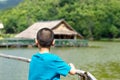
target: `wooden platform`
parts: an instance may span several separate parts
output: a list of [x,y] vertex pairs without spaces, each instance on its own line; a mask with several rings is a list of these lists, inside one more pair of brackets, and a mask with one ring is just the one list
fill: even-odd
[[[12,38],[8,38],[6,39],[1,39],[0,42],[0,47],[7,47],[5,48],[14,47],[32,47],[36,46],[34,40],[35,39],[26,39]],[[68,46],[69,47],[70,46],[71,48],[71,46],[84,47],[88,46],[88,40],[84,40],[76,39],[78,40],[70,39],[56,39],[55,42],[55,46],[57,47],[61,47],[66,46],[64,47]]]

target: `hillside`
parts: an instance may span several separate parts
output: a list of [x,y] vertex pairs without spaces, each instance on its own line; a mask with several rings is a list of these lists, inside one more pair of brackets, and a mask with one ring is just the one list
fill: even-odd
[[17,5],[22,1],[24,0],[0,0],[0,9],[6,9],[14,7]]
[[101,39],[102,38],[116,38],[120,37],[120,8],[119,3],[120,5],[120,0],[109,0],[109,2],[106,0],[66,0],[24,0],[24,1],[17,6],[17,7],[10,9],[1,11],[0,14],[0,21],[4,23],[5,26],[4,31],[6,33],[18,33],[22,31],[28,27],[35,22],[40,21],[53,20],[64,19],[75,29],[80,33],[87,38]]

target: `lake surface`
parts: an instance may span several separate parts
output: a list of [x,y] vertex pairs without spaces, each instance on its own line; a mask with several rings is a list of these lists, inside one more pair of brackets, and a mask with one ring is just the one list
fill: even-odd
[[[77,67],[75,68],[81,69],[87,71],[88,71],[94,75],[98,80],[120,80],[120,42],[89,42],[89,47],[71,47],[53,48],[52,47],[51,52],[55,53],[61,57],[67,62],[70,63],[70,62],[74,64]],[[27,80],[29,65],[28,63],[19,61],[2,58],[0,56],[0,80]],[[31,57],[34,53],[38,51],[38,49],[36,48],[17,48],[9,49],[5,48],[7,49],[0,49],[0,53],[8,54],[11,55],[20,56],[28,58],[32,58]],[[78,80],[78,77],[76,76],[69,75],[66,77],[62,77],[62,80]]]

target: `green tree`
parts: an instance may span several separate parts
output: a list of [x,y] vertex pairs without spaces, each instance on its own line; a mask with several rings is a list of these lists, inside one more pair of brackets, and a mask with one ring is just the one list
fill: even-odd
[[115,38],[120,37],[120,5],[119,7],[120,1],[118,0],[78,0],[24,0],[22,3],[17,6],[17,7],[5,10],[0,11],[0,20],[4,23],[5,27],[4,29],[6,33],[18,33],[22,31],[31,25],[35,22],[40,21],[45,21],[52,20],[65,19],[75,30],[81,34],[86,38],[91,39],[112,38]]

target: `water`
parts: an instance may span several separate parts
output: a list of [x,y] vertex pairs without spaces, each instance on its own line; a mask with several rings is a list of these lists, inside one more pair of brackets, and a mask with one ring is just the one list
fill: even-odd
[[[67,62],[69,63],[72,62],[76,67],[76,68],[91,72],[98,80],[120,80],[120,43],[118,42],[90,42],[89,45],[91,47],[81,47],[83,48],[73,47],[53,48],[52,47],[51,52],[55,53],[61,57]],[[14,60],[6,59],[0,57],[0,80],[27,80],[29,65],[28,63],[23,62]],[[13,49],[0,49],[0,53],[2,53],[12,55],[25,57],[30,58],[33,54],[34,53],[38,51],[38,49],[36,48],[17,48]],[[77,76],[73,76],[69,75],[66,77],[62,77],[62,80],[78,80],[78,78]]]

